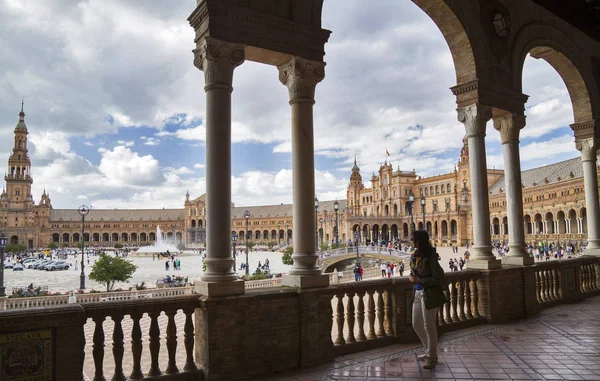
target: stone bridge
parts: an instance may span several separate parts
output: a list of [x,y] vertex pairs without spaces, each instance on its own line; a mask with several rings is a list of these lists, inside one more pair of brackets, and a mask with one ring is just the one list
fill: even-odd
[[[380,247],[364,246],[359,246],[358,253],[360,259],[367,258],[388,262],[393,262],[397,263],[403,260],[408,260],[410,253],[395,249],[389,249]],[[356,247],[346,247],[327,251],[320,254],[319,265],[323,270],[325,272],[332,272],[340,263],[357,258]]]

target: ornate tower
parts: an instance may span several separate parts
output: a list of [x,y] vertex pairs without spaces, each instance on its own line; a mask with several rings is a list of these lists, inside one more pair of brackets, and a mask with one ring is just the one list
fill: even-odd
[[27,209],[33,207],[34,203],[31,193],[31,188],[33,180],[30,173],[31,167],[31,162],[28,156],[27,139],[28,131],[24,121],[25,114],[23,110],[23,102],[19,117],[19,121],[16,126],[14,132],[14,144],[11,156],[8,161],[8,172],[5,176],[6,186],[6,193],[8,201],[8,207],[12,209]]
[[357,164],[356,157],[355,155],[354,163],[347,192],[348,210],[351,210],[353,215],[360,215],[360,192],[364,187],[360,173],[360,169]]

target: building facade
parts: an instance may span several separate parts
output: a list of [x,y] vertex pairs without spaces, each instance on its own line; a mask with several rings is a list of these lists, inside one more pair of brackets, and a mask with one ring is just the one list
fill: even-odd
[[[340,243],[356,240],[358,231],[362,243],[410,239],[411,222],[418,229],[427,229],[436,245],[463,245],[473,242],[469,158],[468,144],[465,138],[454,172],[430,177],[419,177],[415,171],[396,169],[386,160],[370,178],[370,187],[365,186],[356,159],[352,168],[347,193],[347,200],[322,201],[317,206],[315,239],[320,244],[333,244],[336,240],[336,223],[339,228],[337,238]],[[111,246],[117,243],[134,246],[154,243],[160,233],[165,239],[174,239],[191,246],[204,245],[206,241],[207,207],[205,194],[191,200],[187,192],[183,209],[94,209],[86,216],[85,227],[82,233],[82,221],[77,209],[53,209],[49,192],[44,190],[38,203],[34,202],[32,191],[31,161],[28,155],[28,132],[22,108],[15,128],[13,150],[8,160],[8,170],[5,176],[6,186],[0,195],[0,231],[6,234],[11,244],[24,244],[30,249],[44,247],[53,242],[60,246],[76,246],[82,239],[91,246]],[[586,214],[583,175],[581,160],[577,158],[522,172],[522,181],[526,239],[530,241],[543,240],[563,241],[586,239]],[[236,235],[239,242],[290,244],[293,238],[292,204],[238,207],[231,205],[231,233]],[[489,185],[490,231],[494,240],[508,240],[508,223],[503,170],[488,169],[487,174]]]

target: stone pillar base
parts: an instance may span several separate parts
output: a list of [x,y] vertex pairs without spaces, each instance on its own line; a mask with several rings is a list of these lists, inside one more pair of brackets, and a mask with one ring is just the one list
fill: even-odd
[[305,289],[312,288],[329,287],[329,278],[330,278],[328,274],[312,275],[291,275],[283,275],[282,284],[285,286],[298,288]]
[[588,256],[599,256],[600,258],[600,248],[587,248],[582,251],[583,255]]
[[529,256],[522,257],[512,256],[507,256],[502,259],[502,264],[524,266],[533,265],[535,262],[534,258]]
[[217,297],[235,295],[240,295],[245,293],[245,282],[241,280],[234,281],[228,282],[208,282],[199,280],[195,282],[194,291],[198,294],[213,297]]
[[466,268],[471,269],[485,269],[490,270],[495,269],[499,269],[503,266],[501,260],[497,259],[470,259],[466,261]]

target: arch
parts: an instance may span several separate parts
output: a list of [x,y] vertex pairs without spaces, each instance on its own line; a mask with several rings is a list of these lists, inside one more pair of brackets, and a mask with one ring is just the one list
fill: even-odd
[[100,234],[98,233],[93,233],[92,238],[94,243],[95,242],[99,242],[100,240]]
[[102,237],[102,241],[104,242],[108,242],[110,238],[109,233],[103,233]]
[[545,216],[546,228],[546,234],[554,234],[554,217],[552,212],[547,212]]
[[442,220],[441,223],[441,231],[442,239],[444,240],[448,238],[448,224],[446,220]]
[[592,121],[599,112],[594,107],[597,102],[592,102],[592,98],[597,99],[592,71],[591,69],[583,70],[588,63],[581,62],[576,58],[581,55],[580,48],[574,45],[572,38],[565,36],[562,32],[548,25],[536,23],[527,25],[520,30],[514,42],[512,56],[512,68],[515,76],[513,85],[515,90],[522,92],[522,78],[524,64],[527,54],[531,53],[532,57],[539,59],[543,59],[557,71],[567,87],[572,103],[575,123],[579,123]]
[[582,221],[581,224],[581,230],[582,228],[581,234],[587,234],[587,217],[586,208],[584,207],[582,207],[580,211],[580,217]]
[[424,230],[423,222],[421,221],[419,221],[417,226],[417,230]]
[[427,221],[426,225],[426,229],[428,233],[430,236],[431,238],[432,234],[432,225],[431,221]]
[[154,232],[150,232],[152,233],[149,233],[149,241],[156,241],[156,234]]
[[261,236],[261,232],[258,230],[256,230],[255,233],[255,239],[258,240],[259,240]]
[[399,205],[395,204],[393,206],[393,215],[394,217],[398,217],[398,206]]
[[377,241],[380,237],[380,228],[378,224],[374,224],[372,228],[372,234],[373,240]]
[[271,233],[271,238],[272,240],[276,240],[277,238],[277,232],[276,230],[272,230]]
[[429,16],[441,31],[448,45],[453,60],[456,76],[457,84],[467,83],[476,80],[478,77],[477,67],[471,43],[461,22],[456,15],[443,0],[411,0]]
[[131,233],[130,238],[132,242],[137,242],[138,240],[138,234],[134,232],[135,233]]
[[453,219],[450,224],[450,234],[452,238],[453,239],[457,239],[457,232],[458,234],[457,227],[457,221]]
[[78,233],[74,233],[73,236],[73,242],[80,242],[81,238],[80,234]]
[[530,215],[526,215],[524,216],[525,228],[525,234],[533,234],[533,229],[532,220]]
[[140,241],[145,242],[146,242],[148,238],[147,239],[147,234],[145,233],[140,233]]
[[285,234],[284,230],[279,230],[278,235],[278,239],[285,239]]
[[496,216],[492,221],[492,231],[493,235],[499,235],[500,233],[500,222],[498,218]]
[[408,239],[409,237],[409,227],[407,223],[404,223],[403,226],[403,237],[404,239]]
[[436,240],[438,240],[439,234],[438,225],[438,221],[435,221],[433,225],[433,238]]
[[122,232],[121,237],[122,242],[128,242],[128,239],[129,237],[127,233],[123,233]]
[[241,230],[238,233],[238,241],[245,240],[245,231]]
[[60,241],[60,235],[58,233],[54,233],[52,236],[52,242],[57,243]]
[[383,224],[381,228],[381,235],[379,238],[382,240],[389,240],[389,227],[387,224]]
[[264,230],[263,233],[263,238],[264,240],[268,240],[269,238],[269,232],[268,230]]
[[362,228],[362,233],[363,241],[366,242],[369,238],[369,233],[370,227],[368,224],[364,224]]
[[388,205],[385,205],[384,208],[384,212],[386,217],[388,217],[390,213],[389,214],[390,210],[390,209]]
[[502,223],[503,229],[502,234],[504,235],[508,235],[508,220],[507,216],[504,216],[502,219]]
[[292,229],[288,229],[287,231],[287,235],[286,239],[287,241],[291,241],[292,239]]
[[567,227],[566,224],[565,212],[561,210],[557,214],[557,218],[556,216],[558,223],[558,231],[555,233],[561,234],[565,234],[566,232]]
[[176,237],[176,241],[178,242],[182,242],[182,233],[180,232],[176,232],[175,237]]
[[534,217],[534,234],[538,234],[543,233],[542,221],[542,217],[540,213],[536,213]]
[[63,237],[63,242],[69,242],[70,240],[70,235],[68,233],[64,233],[62,239]]
[[11,236],[10,240],[10,244],[15,245],[19,243],[19,239],[17,235],[12,235],[14,236]]
[[391,229],[391,231],[392,239],[397,240],[399,238],[398,231],[398,225],[396,224],[392,224]]
[[197,227],[200,228],[204,227],[203,226],[203,222],[200,218],[197,223]]
[[569,223],[569,233],[572,234],[576,234],[578,231],[577,213],[574,209],[570,209],[568,213]]
[[196,222],[195,220],[191,220],[191,228],[196,228]]
[[111,237],[112,241],[114,242],[118,242],[119,238],[119,237],[118,233],[113,233]]

